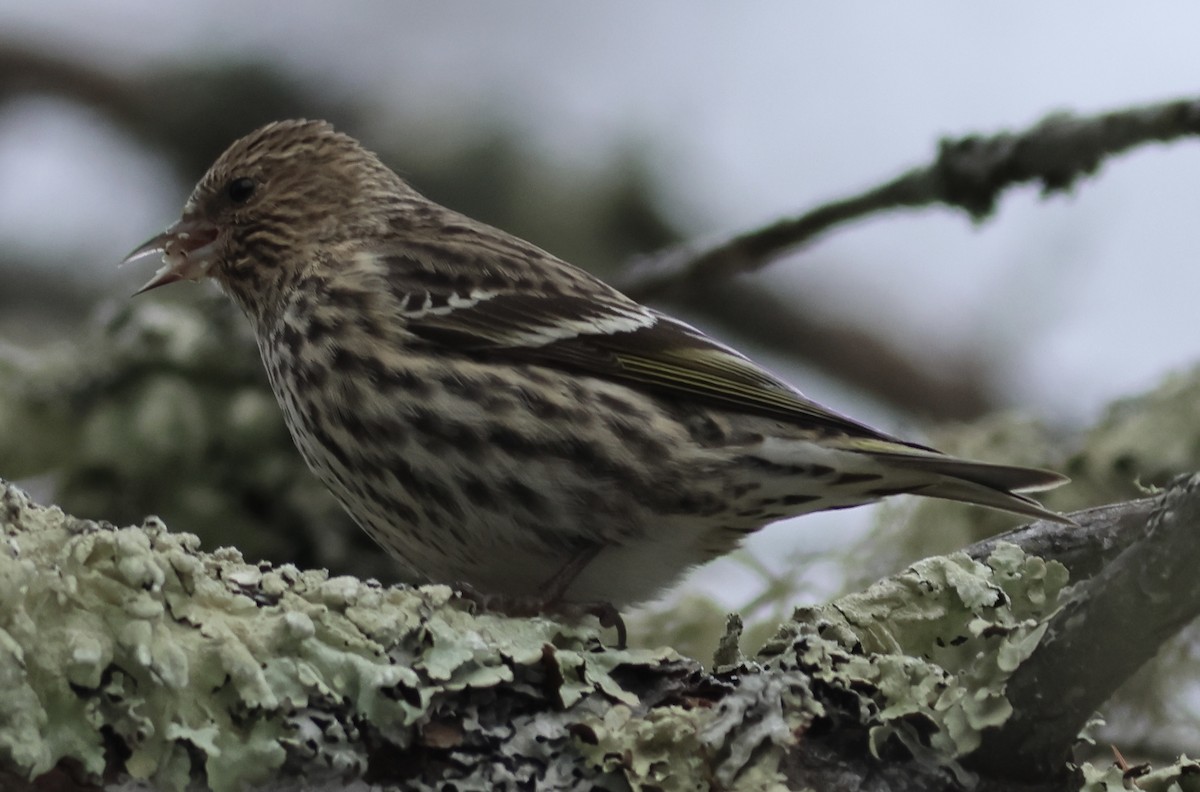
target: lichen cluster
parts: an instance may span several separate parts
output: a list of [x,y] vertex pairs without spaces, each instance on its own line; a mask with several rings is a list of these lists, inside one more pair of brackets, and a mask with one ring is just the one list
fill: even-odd
[[[0,500],[0,777],[35,778],[53,768],[74,767],[87,778],[118,777],[174,792],[200,779],[216,792],[264,788],[301,777],[309,784],[362,778],[451,789],[763,790],[822,786],[818,768],[790,760],[822,739],[845,760],[904,765],[966,787],[974,780],[961,761],[979,746],[982,730],[1004,722],[1013,711],[1004,688],[1011,674],[1034,651],[1068,592],[1066,569],[1005,544],[981,562],[960,554],[927,559],[862,591],[817,608],[801,608],[756,658],[743,658],[735,649],[739,625],[732,619],[720,664],[711,674],[669,649],[620,650],[610,647],[593,619],[573,624],[476,612],[444,586],[390,587],[287,565],[251,564],[230,548],[205,553],[193,535],[172,533],[156,518],[125,528],[78,519],[32,503],[20,489],[3,484]],[[1187,790],[1196,766],[1183,760],[1138,782]],[[1114,789],[1122,774],[1085,765],[1080,770],[1089,790]]]
[[[31,779],[70,759],[93,779],[116,770],[165,790],[183,790],[191,778],[201,777],[218,792],[289,776],[382,777],[450,783],[455,790],[519,788],[536,780],[550,788],[703,788],[701,768],[718,767],[731,782],[748,783],[760,740],[791,741],[776,723],[764,732],[741,710],[723,709],[686,690],[701,672],[669,649],[621,651],[603,645],[598,626],[474,613],[445,587],[390,587],[293,567],[246,563],[237,551],[200,552],[195,536],[170,533],[157,518],[126,529],[73,518],[56,509],[37,506],[11,484],[2,492],[4,538],[0,567],[0,768]],[[778,719],[781,701],[772,692],[751,694]],[[680,749],[693,747],[691,771],[676,764]]]
[[1030,556],[1012,544],[1003,544],[983,563],[959,553],[927,559],[864,590],[819,607],[799,609],[759,656],[769,666],[798,671],[811,677],[813,684],[838,691],[837,701],[856,701],[873,756],[895,755],[895,742],[919,763],[951,769],[964,782],[969,776],[956,762],[979,746],[982,729],[1003,723],[1013,712],[1004,690],[1008,677],[1035,648],[1046,630],[1047,621],[1058,610],[1068,575],[1063,565]]

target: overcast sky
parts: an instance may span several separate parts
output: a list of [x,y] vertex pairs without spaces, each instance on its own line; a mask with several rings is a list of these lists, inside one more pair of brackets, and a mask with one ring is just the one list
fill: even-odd
[[[6,36],[86,54],[130,70],[171,59],[256,55],[283,63],[339,92],[386,107],[395,117],[503,114],[536,147],[573,166],[588,166],[633,137],[651,150],[668,207],[695,234],[705,236],[746,228],[879,182],[932,157],[939,136],[1025,127],[1054,109],[1091,112],[1196,93],[1196,31],[1200,29],[1200,5],[1175,3],[973,3],[625,2],[345,2],[182,3],[9,0],[0,7],[0,30]],[[874,304],[894,303],[921,343],[952,345],[960,337],[986,339],[1005,354],[1011,377],[1010,400],[1055,420],[1085,424],[1110,399],[1152,387],[1169,369],[1191,365],[1198,358],[1196,232],[1200,209],[1200,146],[1191,141],[1143,149],[1112,162],[1071,196],[1041,201],[1031,187],[1005,198],[995,219],[978,228],[949,211],[932,210],[877,219],[839,232],[765,274],[781,289],[821,289],[831,304],[869,315]],[[0,242],[94,247],[100,260],[116,259],[176,212],[185,195],[130,143],[99,129],[89,115],[46,102],[26,102],[0,116]]]

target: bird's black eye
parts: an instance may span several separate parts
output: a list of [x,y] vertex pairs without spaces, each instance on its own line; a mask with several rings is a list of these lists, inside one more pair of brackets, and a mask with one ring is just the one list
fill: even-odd
[[233,203],[238,204],[246,202],[253,194],[257,185],[253,179],[246,177],[241,177],[234,179],[228,183],[226,190],[228,196]]

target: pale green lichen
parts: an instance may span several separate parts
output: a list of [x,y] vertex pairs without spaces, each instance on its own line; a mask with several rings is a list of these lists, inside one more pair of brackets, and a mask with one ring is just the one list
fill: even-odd
[[696,712],[689,713],[677,708],[666,708],[648,717],[637,717],[633,709],[624,705],[617,705],[589,721],[584,722],[578,730],[585,755],[592,762],[612,772],[622,771],[627,774],[634,789],[647,787],[660,788],[667,792],[681,792],[704,789],[706,760],[698,739],[698,732],[704,717]]
[[736,695],[728,696],[719,703],[714,717],[709,720],[699,736],[701,744],[721,757],[713,773],[721,786],[727,788],[766,789],[783,781],[776,771],[783,753],[795,743],[797,734],[802,733],[816,717],[824,713],[824,709],[811,694],[808,676],[785,672],[776,674],[749,673],[740,677]]
[[[1163,486],[1176,476],[1200,470],[1200,367],[1194,366],[1166,376],[1154,389],[1111,404],[1093,427],[1065,442],[1056,442],[1048,432],[1015,416],[994,416],[968,426],[948,427],[931,437],[931,445],[958,456],[1052,467],[1071,477],[1069,484],[1037,496],[1050,508],[1064,512],[1146,496],[1150,486]],[[1200,626],[1192,624],[1171,640],[1104,705],[1109,725],[1098,732],[1108,741],[1121,743],[1151,742],[1160,750],[1180,750],[1200,743],[1200,719],[1195,708],[1178,706],[1179,691],[1193,684],[1200,670],[1195,646],[1200,642]],[[877,526],[848,556],[854,559],[850,584],[856,587],[922,557],[942,554],[994,534],[1004,517],[965,506],[926,499],[894,500],[885,506]]]
[[1059,564],[1028,556],[1015,545],[1003,544],[983,563],[960,553],[921,561],[894,577],[820,607],[800,609],[759,657],[769,665],[798,670],[859,700],[872,752],[879,757],[888,741],[899,741],[917,761],[954,770],[965,778],[956,761],[979,746],[982,729],[1003,723],[1013,710],[1005,695],[1005,682],[1043,637],[1048,621],[1060,608],[1068,572]]
[[[419,749],[428,741],[424,731],[438,718],[459,717],[482,733],[499,728],[473,703],[482,691],[515,696],[506,714],[544,709],[573,715],[540,727],[560,751],[577,755],[580,774],[600,778],[610,771],[585,762],[570,728],[614,703],[638,706],[638,697],[624,688],[613,674],[641,667],[685,673],[692,667],[668,650],[627,652],[604,649],[593,625],[565,626],[545,618],[519,619],[472,613],[446,587],[390,588],[291,567],[247,564],[232,550],[201,554],[195,536],[169,533],[158,520],[122,530],[71,518],[59,511],[35,506],[10,486],[3,491],[4,539],[0,562],[0,765],[32,779],[70,758],[95,778],[106,771],[104,728],[126,753],[123,770],[162,789],[181,790],[200,764],[211,788],[221,792],[274,779],[289,762],[303,761],[351,776],[362,774],[371,758],[361,731],[369,728],[395,750]],[[468,779],[479,760],[469,750],[461,755]],[[520,717],[503,724],[509,736],[522,728]],[[457,739],[464,748],[481,735],[462,732]]]
[[474,613],[443,586],[389,588],[285,565],[249,564],[233,549],[202,553],[194,536],[170,533],[158,519],[121,529],[68,517],[59,510],[34,506],[19,489],[0,490],[0,603],[0,770],[33,778],[70,758],[93,777],[118,770],[163,790],[180,790],[200,776],[217,792],[274,783],[291,773],[357,779],[383,761],[398,779],[462,790],[544,788],[633,790],[784,789],[783,762],[820,718],[856,723],[863,748],[884,759],[902,754],[968,779],[956,761],[978,745],[980,731],[1009,717],[1004,682],[1036,646],[1063,597],[1066,570],[1003,544],[984,563],[960,554],[923,561],[893,578],[819,608],[802,609],[754,662],[739,660],[734,619],[720,671],[712,676],[668,649],[618,650],[604,647],[594,622],[575,625]]

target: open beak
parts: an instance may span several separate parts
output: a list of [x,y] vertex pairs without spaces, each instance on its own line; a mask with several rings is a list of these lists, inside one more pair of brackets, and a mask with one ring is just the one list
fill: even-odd
[[133,294],[136,295],[181,280],[199,281],[207,276],[215,258],[215,244],[218,234],[217,228],[209,222],[185,216],[163,232],[134,249],[121,263],[123,265],[142,258],[153,253],[162,253],[163,266],[155,273],[154,277]]

